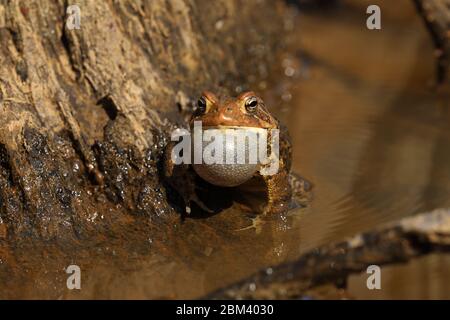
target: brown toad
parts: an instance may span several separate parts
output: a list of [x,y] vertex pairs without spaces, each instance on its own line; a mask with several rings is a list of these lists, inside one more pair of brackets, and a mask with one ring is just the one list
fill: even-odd
[[[257,151],[249,147],[250,143],[244,143],[246,162],[218,163],[175,164],[173,160],[176,142],[171,142],[166,149],[164,163],[164,173],[169,183],[182,197],[186,206],[186,211],[190,213],[190,202],[193,201],[206,211],[210,211],[199,199],[196,193],[195,176],[199,176],[210,184],[221,187],[234,187],[242,185],[253,178],[258,178],[262,179],[267,196],[267,202],[262,213],[278,213],[287,211],[292,197],[293,189],[297,195],[305,194],[310,188],[310,184],[306,181],[290,174],[292,150],[290,139],[287,129],[274,117],[270,113],[261,98],[251,91],[243,93],[236,98],[224,97],[220,99],[212,93],[205,91],[198,101],[197,107],[190,120],[191,133],[194,129],[194,124],[201,123],[203,132],[210,130],[217,132],[231,131],[248,132],[266,132],[267,138],[264,143],[267,143],[267,150],[271,155],[267,161],[252,162],[248,161],[249,154]],[[230,147],[226,142],[222,150],[233,150],[239,144],[235,143]],[[274,136],[278,141],[278,149],[272,144]],[[278,156],[272,157],[272,150],[277,150]],[[276,162],[275,170],[268,170],[273,168],[274,158]],[[206,147],[202,143],[202,148]]]

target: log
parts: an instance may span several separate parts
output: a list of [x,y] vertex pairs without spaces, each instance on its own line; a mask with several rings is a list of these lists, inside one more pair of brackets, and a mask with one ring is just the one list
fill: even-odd
[[[142,218],[170,222],[176,214],[167,200],[167,190],[162,186],[157,165],[172,128],[186,125],[186,116],[192,109],[192,103],[203,89],[243,89],[249,78],[266,74],[275,53],[282,43],[277,35],[282,32],[283,3],[270,1],[207,0],[87,1],[13,1],[0,0],[0,241],[27,238],[75,240],[102,232],[114,233],[114,225],[142,223]],[[81,11],[80,29],[69,29],[66,24],[68,6],[77,4]],[[92,217],[102,216],[93,225]]]
[[439,209],[432,212],[406,218],[397,222],[389,224],[368,232],[359,234],[344,241],[325,245],[306,253],[296,260],[281,265],[268,267],[241,281],[207,295],[204,299],[299,299],[305,295],[306,291],[318,286],[331,283],[345,289],[347,279],[350,274],[364,272],[370,264],[379,266],[397,263],[405,263],[419,256],[435,252],[450,252],[450,209]]

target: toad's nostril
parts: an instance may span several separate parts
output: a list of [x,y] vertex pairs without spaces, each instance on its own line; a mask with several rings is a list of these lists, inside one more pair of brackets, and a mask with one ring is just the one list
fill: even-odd
[[229,112],[231,112],[233,109],[231,107],[227,107],[226,111]]

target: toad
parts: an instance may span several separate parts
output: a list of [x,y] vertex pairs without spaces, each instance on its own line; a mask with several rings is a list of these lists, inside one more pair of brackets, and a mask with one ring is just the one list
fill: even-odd
[[[310,182],[290,173],[291,167],[292,147],[288,131],[268,110],[262,99],[253,92],[244,92],[236,98],[225,97],[221,98],[207,91],[202,94],[192,115],[189,124],[192,133],[196,124],[201,124],[203,132],[214,131],[217,137],[217,132],[241,130],[238,132],[266,132],[267,149],[272,156],[264,161],[248,162],[249,155],[259,151],[251,148],[250,143],[241,143],[240,146],[244,145],[245,162],[206,163],[200,162],[175,164],[174,159],[174,149],[176,142],[169,143],[165,150],[164,163],[164,175],[169,183],[182,197],[186,206],[186,212],[190,214],[190,205],[193,201],[202,209],[208,212],[212,211],[197,197],[195,180],[197,175],[210,184],[225,188],[230,188],[242,185],[254,178],[262,180],[267,198],[264,208],[260,211],[264,214],[269,214],[286,212],[289,208],[293,192],[299,195],[306,194],[311,187]],[[229,145],[228,140],[219,149],[223,152],[233,151],[240,144],[236,143]],[[272,144],[274,136],[273,132],[277,132],[277,148]],[[277,152],[276,157],[272,157],[275,148]],[[275,171],[273,170],[274,158],[276,162]],[[201,147],[205,148],[202,141]]]

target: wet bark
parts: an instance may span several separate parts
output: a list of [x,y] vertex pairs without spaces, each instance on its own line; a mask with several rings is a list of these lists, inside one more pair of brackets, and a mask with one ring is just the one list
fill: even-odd
[[370,265],[386,265],[396,263],[404,263],[419,256],[435,252],[450,252],[450,210],[440,209],[427,214],[410,217],[366,233],[359,234],[342,242],[325,245],[301,256],[298,260],[277,266],[267,268],[238,283],[212,293],[204,298],[211,299],[298,299],[303,297],[307,291],[317,286],[331,283],[341,288],[346,286],[347,277],[351,274],[365,272]]
[[[149,221],[170,219],[176,213],[167,202],[167,192],[161,185],[158,168],[159,159],[172,127],[185,125],[185,117],[192,107],[191,103],[203,89],[216,90],[220,88],[243,89],[251,78],[266,76],[272,56],[281,43],[276,35],[282,32],[282,3],[271,1],[204,0],[100,1],[0,1],[0,241],[26,237],[75,239],[103,232],[114,233],[114,226],[134,223],[143,216]],[[81,28],[70,30],[66,27],[66,7],[76,3],[81,9]]]

